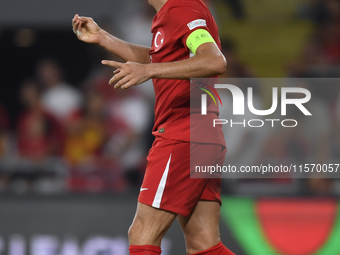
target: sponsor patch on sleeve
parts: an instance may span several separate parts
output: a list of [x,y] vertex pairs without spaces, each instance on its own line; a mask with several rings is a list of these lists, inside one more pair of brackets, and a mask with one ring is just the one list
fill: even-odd
[[191,30],[197,27],[204,26],[206,26],[206,20],[202,19],[199,19],[195,20],[187,24],[188,28]]

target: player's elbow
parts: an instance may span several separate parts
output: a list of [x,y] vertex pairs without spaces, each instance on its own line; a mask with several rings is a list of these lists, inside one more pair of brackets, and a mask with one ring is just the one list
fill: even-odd
[[226,71],[227,63],[226,58],[221,54],[219,54],[215,56],[212,62],[211,68],[213,69],[211,70],[214,76],[217,75],[221,75],[225,73]]

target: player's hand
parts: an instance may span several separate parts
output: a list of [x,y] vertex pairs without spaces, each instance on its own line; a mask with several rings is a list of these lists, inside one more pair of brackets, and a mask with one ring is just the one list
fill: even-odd
[[98,43],[99,41],[99,34],[100,28],[97,24],[92,18],[80,16],[76,14],[73,19],[72,22],[73,30],[74,32],[77,36],[79,40],[89,43]]
[[115,84],[114,87],[116,89],[120,88],[122,89],[126,89],[132,86],[140,84],[150,79],[151,78],[149,74],[148,67],[149,65],[145,64],[141,64],[133,62],[120,63],[120,62],[104,60],[102,62],[103,65],[111,66],[117,69],[114,72],[114,76],[110,79],[109,84],[111,85]]

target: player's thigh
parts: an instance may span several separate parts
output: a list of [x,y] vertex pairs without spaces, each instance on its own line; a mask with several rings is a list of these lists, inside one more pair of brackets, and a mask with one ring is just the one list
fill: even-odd
[[220,242],[219,224],[220,216],[220,203],[216,201],[210,201],[200,200],[197,204],[191,215],[187,216],[178,215],[177,218],[179,222],[184,233],[187,249],[188,254],[191,254],[206,250],[214,246]]
[[129,230],[129,237],[130,245],[153,245],[160,246],[162,238],[166,232],[169,228],[177,215],[171,212],[158,209],[138,202],[137,207],[136,213],[132,224]]

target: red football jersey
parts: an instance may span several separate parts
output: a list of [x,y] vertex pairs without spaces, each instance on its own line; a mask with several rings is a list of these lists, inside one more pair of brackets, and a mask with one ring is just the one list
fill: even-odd
[[[225,145],[223,134],[221,126],[213,128],[213,119],[218,119],[218,107],[213,104],[208,104],[208,113],[201,122],[201,115],[199,110],[196,114],[191,112],[191,119],[200,120],[200,125],[195,125],[194,130],[190,131],[190,80],[158,79],[153,79],[153,83],[156,97],[155,110],[155,124],[153,130],[153,134],[157,137],[161,136],[167,139],[174,139],[188,142],[209,143],[220,144]],[[150,55],[152,63],[159,63],[179,61],[189,58],[191,53],[186,45],[186,41],[189,35],[194,31],[198,29],[206,29],[212,36],[220,49],[221,45],[217,26],[214,19],[205,4],[200,0],[168,0],[156,15],[153,21],[151,32],[153,33],[153,37]]]

